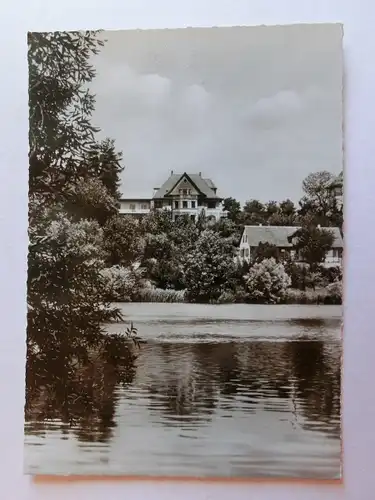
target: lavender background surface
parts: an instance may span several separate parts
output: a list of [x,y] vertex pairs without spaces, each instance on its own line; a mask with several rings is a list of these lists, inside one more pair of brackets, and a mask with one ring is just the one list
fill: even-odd
[[[3,62],[0,86],[3,98],[0,155],[0,235],[0,277],[2,322],[1,326],[0,377],[1,411],[0,440],[2,452],[1,483],[2,497],[18,499],[78,499],[125,498],[196,499],[255,498],[259,500],[329,499],[372,500],[375,489],[374,465],[375,461],[375,392],[371,389],[375,368],[374,302],[375,268],[373,259],[375,243],[374,221],[375,217],[375,154],[373,98],[375,86],[375,31],[373,27],[375,8],[374,0],[278,0],[236,0],[191,0],[185,3],[168,0],[142,0],[132,1],[67,0],[60,3],[34,0],[27,2],[7,2],[2,4],[2,28],[0,32]],[[197,26],[288,24],[296,22],[337,22],[344,22],[345,31],[344,44],[346,55],[346,201],[346,288],[344,358],[344,486],[295,485],[266,483],[232,484],[117,482],[34,485],[22,472],[26,304],[27,200],[27,168],[28,134],[26,30],[158,28]]]

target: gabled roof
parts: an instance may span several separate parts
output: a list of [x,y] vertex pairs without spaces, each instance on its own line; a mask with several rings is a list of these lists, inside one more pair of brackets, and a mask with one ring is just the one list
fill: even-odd
[[205,180],[204,178],[204,180],[211,189],[216,189],[216,186],[211,179],[206,178]]
[[197,189],[201,193],[208,198],[219,198],[212,189],[216,188],[211,179],[205,179],[199,174],[190,174],[185,173],[181,174],[172,174],[157,191],[152,198],[164,198],[178,183],[185,176]]
[[[293,247],[292,243],[288,239],[301,227],[289,226],[256,226],[244,226],[244,233],[247,237],[247,242],[251,248],[259,245],[259,243],[267,243],[281,247]],[[321,227],[320,229],[332,232],[334,237],[332,248],[343,248],[343,240],[340,231],[338,227]]]

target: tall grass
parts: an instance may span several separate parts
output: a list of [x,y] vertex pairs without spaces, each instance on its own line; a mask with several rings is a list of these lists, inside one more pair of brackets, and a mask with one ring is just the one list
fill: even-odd
[[185,297],[185,290],[179,290],[179,291],[167,289],[149,288],[145,288],[138,291],[136,295],[133,299],[134,302],[140,302],[163,303],[181,303],[186,302]]
[[342,304],[342,298],[340,293],[336,293],[336,291],[327,290],[327,288],[319,290],[306,290],[304,291],[290,288],[286,290],[285,296],[281,303],[288,304],[315,304],[334,305],[338,305]]

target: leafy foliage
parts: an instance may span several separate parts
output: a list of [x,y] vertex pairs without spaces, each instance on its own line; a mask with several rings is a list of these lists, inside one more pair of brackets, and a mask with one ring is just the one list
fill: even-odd
[[117,215],[118,211],[116,202],[107,189],[98,178],[88,178],[86,179],[82,177],[73,184],[66,186],[65,191],[65,200],[62,206],[70,216],[75,220],[85,219],[97,221],[102,227],[113,217]]
[[111,281],[104,271],[107,265],[109,252],[104,239],[108,234],[109,221],[117,214],[117,191],[119,180],[121,155],[115,152],[113,141],[97,144],[95,138],[96,129],[91,125],[91,115],[94,108],[94,97],[87,88],[95,74],[90,59],[103,44],[96,32],[57,32],[53,33],[30,33],[28,38],[30,131],[29,138],[29,251],[28,255],[27,394],[25,411],[27,417],[36,419],[59,418],[62,422],[71,424],[76,420],[83,421],[89,433],[95,428],[100,433],[103,425],[113,421],[114,408],[106,403],[112,399],[115,384],[130,382],[134,373],[135,348],[139,345],[133,325],[121,335],[104,335],[103,328],[105,323],[122,319],[119,310],[110,303],[108,291]]
[[92,126],[90,120],[94,107],[94,96],[88,91],[88,85],[96,75],[89,58],[98,52],[103,43],[96,32],[79,32],[28,33],[29,89],[29,141],[30,145],[29,160],[30,175],[29,184],[31,193],[40,193],[52,199],[64,190],[65,183],[78,179],[77,167],[94,144],[96,128]]
[[291,284],[291,280],[285,271],[285,269],[282,263],[277,263],[273,257],[269,259],[266,259],[259,263],[255,264],[250,268],[249,273],[244,277],[249,294],[251,300],[257,302],[259,301],[272,304],[280,302],[284,295],[287,289]]
[[224,210],[228,212],[228,218],[233,221],[237,221],[241,211],[241,204],[235,199],[230,197],[223,200],[223,210]]
[[307,263],[311,270],[315,270],[319,264],[323,262],[327,253],[332,247],[334,241],[334,237],[331,231],[330,231],[313,226],[306,226],[300,228],[292,235],[291,240],[293,243],[293,247],[300,257],[302,261]]
[[85,155],[79,170],[80,179],[93,179],[97,178],[113,199],[114,198],[118,202],[120,198],[120,175],[124,168],[122,164],[122,153],[116,151],[114,141],[108,138],[101,142],[93,144]]
[[232,245],[227,241],[220,238],[218,234],[211,230],[206,230],[201,233],[192,250],[185,258],[184,267],[184,280],[186,287],[187,299],[193,302],[209,302],[217,300],[226,289],[231,278],[235,273],[235,266]]
[[113,266],[119,265],[124,266],[128,266],[140,261],[142,255],[144,251],[145,242],[138,220],[129,216],[122,216],[117,213],[107,221],[103,228],[104,238],[104,248],[106,252],[108,265]]
[[256,248],[253,255],[252,259],[253,263],[258,263],[266,259],[273,258],[277,261],[279,261],[280,257],[280,252],[279,248],[275,245],[267,243],[260,242]]
[[309,174],[303,182],[304,197],[300,201],[300,207],[299,214],[303,225],[310,223],[310,224],[326,226],[337,226],[342,228],[343,218],[342,208],[338,207],[336,200],[329,188],[329,184],[334,180],[334,175],[326,171],[320,171]]

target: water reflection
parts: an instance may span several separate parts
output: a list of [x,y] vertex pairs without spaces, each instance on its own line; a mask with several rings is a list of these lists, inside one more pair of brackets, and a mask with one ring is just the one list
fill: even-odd
[[[138,382],[148,388],[150,399],[150,408],[163,414],[163,424],[170,425],[171,418],[174,422],[199,421],[213,415],[216,407],[225,408],[234,419],[238,411],[254,412],[260,404],[265,411],[279,411],[285,407],[285,402],[298,403],[297,419],[301,425],[308,425],[308,421],[313,421],[317,430],[324,429],[327,434],[339,435],[340,429],[340,370],[339,359],[324,349],[324,342],[302,340],[282,343],[263,341],[244,343],[228,343],[174,344],[152,343],[146,346],[137,363],[142,374]],[[334,349],[340,349],[339,344],[335,344]]]
[[30,353],[27,359],[26,376],[25,433],[43,434],[48,429],[61,429],[62,437],[66,437],[71,429],[79,440],[83,442],[107,442],[112,436],[112,430],[116,426],[115,415],[118,398],[116,388],[120,385],[127,385],[133,381],[136,369],[135,364],[136,355],[132,352],[131,345],[121,349],[121,356],[113,357],[113,352],[108,344],[104,350],[87,352],[85,362],[74,360],[69,360],[59,352],[51,352],[45,357],[33,357]]
[[[261,476],[268,475],[332,477],[340,472],[340,378],[341,344],[337,336],[331,336],[332,320],[305,320],[300,321],[285,321],[282,329],[295,328],[300,332],[288,341],[274,341],[273,325],[264,322],[262,338],[268,329],[272,332],[270,340],[249,336],[239,341],[207,338],[192,342],[185,322],[181,331],[165,341],[156,334],[154,339],[150,333],[137,357],[130,353],[120,366],[114,357],[95,356],[83,367],[66,366],[61,358],[48,366],[37,366],[28,359],[26,417],[26,451],[30,471],[58,473],[103,473]],[[54,459],[50,453],[65,455],[59,443],[72,440],[81,446],[66,453],[63,463],[49,465]],[[34,454],[35,447],[50,446],[51,452]],[[82,453],[88,451],[92,459],[85,459]],[[316,332],[326,332],[326,340]],[[235,328],[232,324],[230,334],[235,335]],[[341,328],[337,319],[335,329]],[[328,445],[327,437],[334,444]]]

